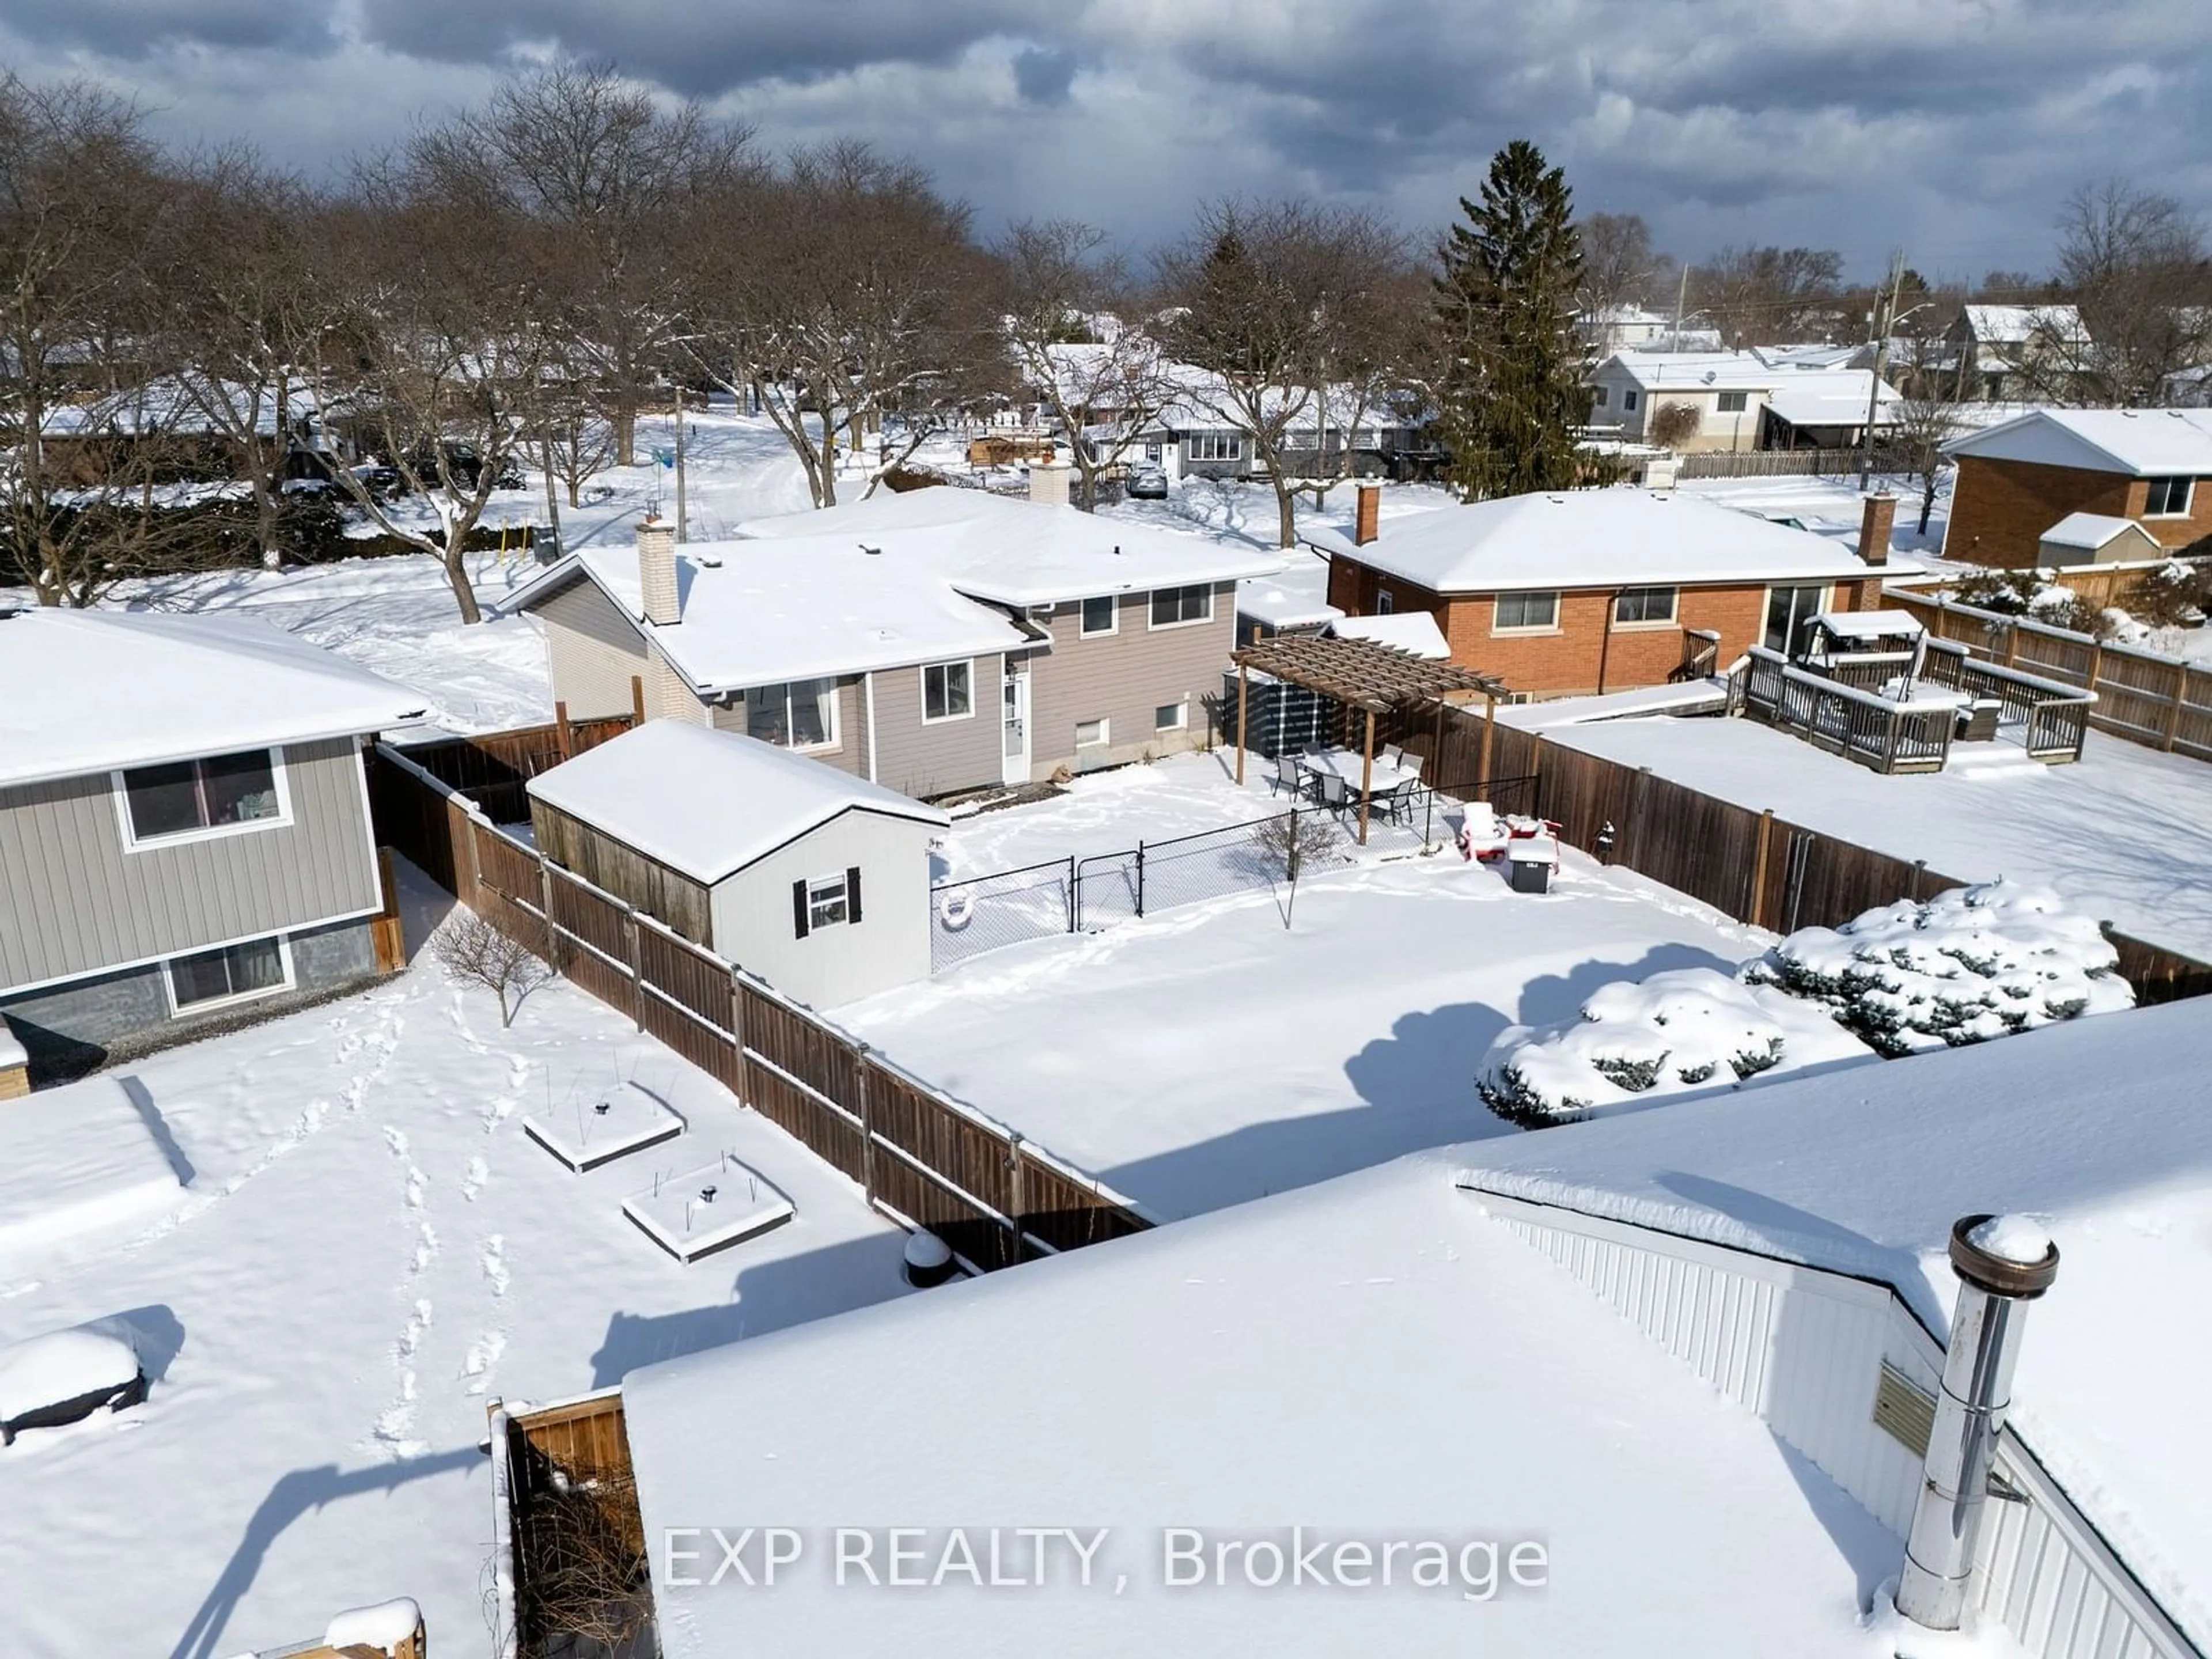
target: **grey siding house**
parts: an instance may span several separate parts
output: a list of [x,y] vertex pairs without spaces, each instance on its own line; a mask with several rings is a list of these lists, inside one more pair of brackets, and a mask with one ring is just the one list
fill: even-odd
[[42,1082],[84,1072],[116,1055],[159,1045],[198,1027],[368,979],[376,971],[369,923],[384,902],[361,757],[362,735],[420,715],[421,698],[270,626],[232,619],[40,610],[0,614],[0,1016],[30,1054],[33,1074]]
[[748,735],[910,796],[930,799],[1176,752],[1206,744],[1234,635],[1237,581],[1279,569],[1276,555],[1050,506],[951,488],[879,495],[850,506],[744,522],[736,539],[678,547],[666,525],[641,526],[635,550],[582,551],[560,561],[501,608],[536,615],[544,630],[555,696],[576,719],[632,710]]

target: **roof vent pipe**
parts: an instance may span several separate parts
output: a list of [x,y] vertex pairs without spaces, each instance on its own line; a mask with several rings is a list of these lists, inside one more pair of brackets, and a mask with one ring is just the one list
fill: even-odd
[[1895,1604],[1901,1614],[1929,1630],[1959,1629],[1991,1478],[1994,1452],[2008,1408],[2027,1304],[2045,1292],[2056,1278],[2059,1250],[2039,1225],[2023,1218],[1976,1214],[1954,1224],[1948,1255],[1960,1283],[1919,1498],[1914,1513]]

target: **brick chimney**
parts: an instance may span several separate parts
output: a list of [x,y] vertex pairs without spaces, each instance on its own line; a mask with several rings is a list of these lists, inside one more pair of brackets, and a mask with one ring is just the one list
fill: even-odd
[[673,625],[681,621],[673,526],[655,516],[643,520],[638,528],[636,546],[645,620],[657,625]]
[[1886,491],[1866,495],[1857,552],[1868,566],[1885,566],[1889,559],[1893,527],[1897,502],[1895,496]]
[[1356,485],[1356,508],[1353,542],[1363,546],[1376,540],[1379,533],[1379,507],[1382,488],[1380,481],[1359,481]]
[[1068,464],[1057,462],[1031,462],[1028,470],[1028,490],[1030,501],[1042,504],[1068,505],[1070,499],[1069,475],[1072,470]]

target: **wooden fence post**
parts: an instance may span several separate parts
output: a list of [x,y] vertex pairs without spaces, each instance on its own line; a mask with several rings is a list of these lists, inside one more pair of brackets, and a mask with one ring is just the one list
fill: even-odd
[[545,943],[544,957],[547,963],[557,971],[560,966],[558,949],[558,933],[552,912],[552,896],[553,880],[550,862],[542,853],[537,856],[541,914],[544,929]]
[[869,1046],[861,1041],[853,1043],[857,1098],[854,1107],[860,1127],[860,1182],[866,1200],[872,1204],[875,1197],[874,1167],[874,1135],[869,1082]]
[[2174,681],[2162,731],[2160,747],[2163,751],[2172,752],[2177,740],[2179,722],[2184,708],[2188,681],[2189,669],[2187,663],[2184,661],[2175,664]]
[[632,728],[646,724],[646,701],[643,678],[640,676],[632,676],[630,682],[632,695]]
[[642,1032],[646,1028],[644,1018],[646,994],[641,958],[641,930],[636,908],[625,902],[623,911],[626,949],[632,981],[634,1016],[638,1030]]
[[1774,816],[1771,808],[1761,812],[1752,868],[1750,895],[1742,919],[1755,927],[1765,927],[1764,917],[1765,888]]
[[372,939],[377,970],[380,975],[396,972],[406,966],[405,943],[391,847],[386,844],[377,848],[381,909],[372,923]]
[[560,754],[564,762],[574,755],[574,735],[565,701],[556,701],[555,706],[556,732]]
[[1010,1132],[1007,1146],[1010,1196],[1010,1218],[1013,1224],[1011,1254],[1012,1263],[1018,1264],[1028,1259],[1024,1234],[1026,1211],[1024,1176],[1023,1140],[1018,1132]]

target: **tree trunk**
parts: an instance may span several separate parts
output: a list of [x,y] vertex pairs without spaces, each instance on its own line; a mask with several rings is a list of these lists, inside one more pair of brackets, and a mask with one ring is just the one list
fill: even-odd
[[475,625],[482,621],[482,612],[467,572],[465,553],[461,550],[465,538],[456,531],[448,529],[448,544],[442,560],[464,625]]
[[611,421],[617,449],[617,465],[625,467],[636,465],[635,441],[637,421],[637,408],[635,394],[626,390],[617,398]]
[[1271,478],[1276,493],[1279,512],[1279,546],[1284,549],[1292,549],[1297,544],[1295,524],[1295,491],[1291,488],[1279,466],[1271,468]]
[[277,499],[265,471],[256,464],[252,479],[257,519],[257,538],[263,567],[272,571],[280,568],[283,560],[277,529]]
[[1924,537],[1927,532],[1934,503],[1937,492],[1936,481],[1932,478],[1925,481],[1918,522],[1918,533]]

